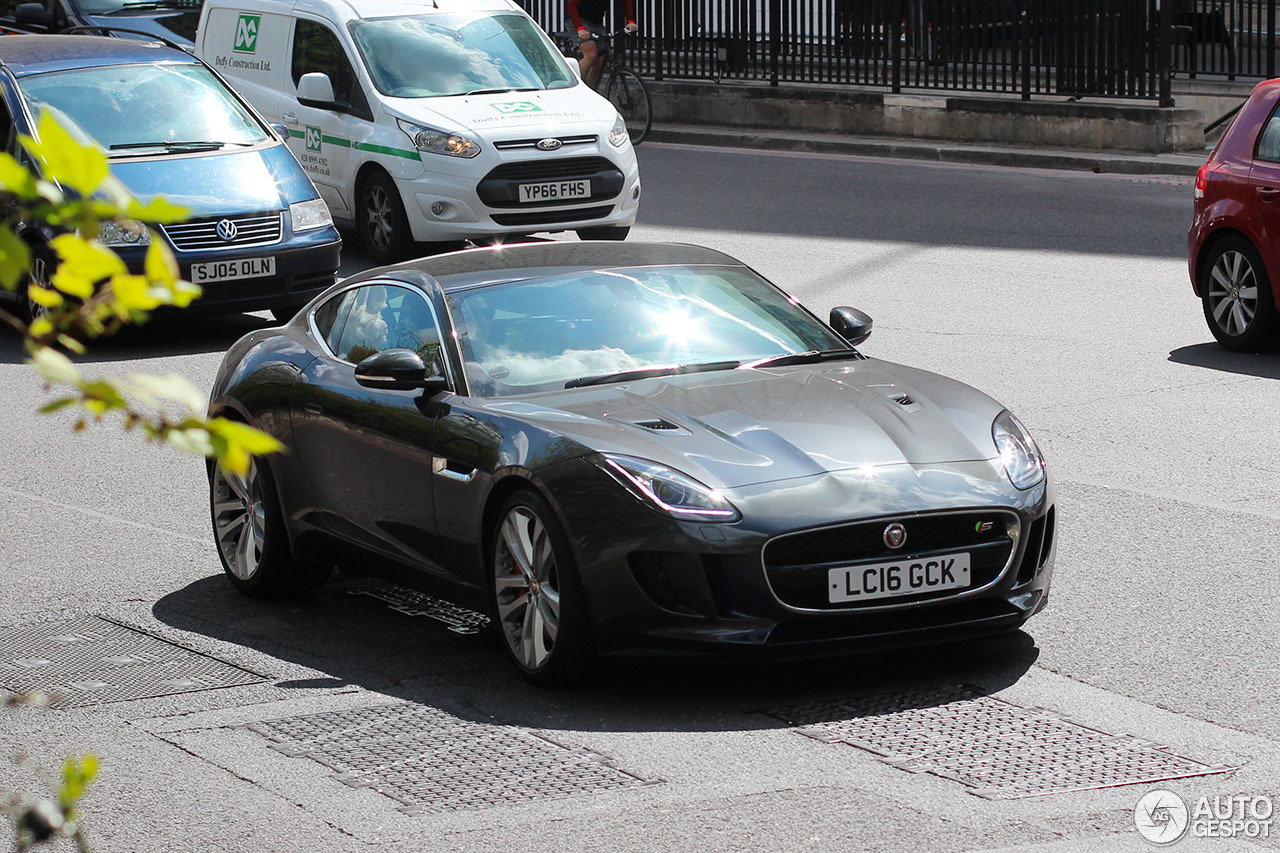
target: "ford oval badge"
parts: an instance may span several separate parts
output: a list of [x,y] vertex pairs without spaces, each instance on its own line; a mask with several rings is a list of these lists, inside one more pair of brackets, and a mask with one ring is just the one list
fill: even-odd
[[553,151],[558,149],[562,146],[562,142],[556,138],[546,138],[537,142],[536,146],[539,150],[546,151]]

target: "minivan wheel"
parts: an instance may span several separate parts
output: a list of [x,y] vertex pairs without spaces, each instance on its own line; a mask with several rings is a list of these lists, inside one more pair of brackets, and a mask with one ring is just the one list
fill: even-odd
[[47,313],[49,309],[29,298],[28,289],[33,283],[39,286],[48,287],[55,263],[49,250],[42,245],[31,246],[30,270],[21,290],[21,308],[25,319],[30,322]]
[[497,515],[497,525],[489,534],[489,562],[492,615],[509,657],[525,677],[534,683],[564,685],[581,679],[593,657],[590,625],[577,568],[569,542],[550,505],[533,491],[520,491],[508,498]]
[[1252,243],[1241,237],[1229,237],[1218,243],[1202,265],[1199,284],[1206,321],[1215,338],[1226,348],[1235,351],[1258,351],[1271,348],[1277,343],[1277,313],[1272,290],[1265,267]]
[[383,172],[372,173],[361,187],[359,203],[359,224],[362,241],[366,249],[378,264],[392,263],[407,257],[413,242],[407,219],[399,193],[393,181]]

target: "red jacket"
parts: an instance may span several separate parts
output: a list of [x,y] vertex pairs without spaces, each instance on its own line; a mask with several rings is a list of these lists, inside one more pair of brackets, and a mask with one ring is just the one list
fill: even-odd
[[[568,0],[568,13],[576,29],[583,29],[581,14],[585,14],[588,19],[598,23],[603,23],[604,13],[608,7],[608,0]],[[634,23],[634,13],[632,0],[623,0],[625,14],[627,23]]]

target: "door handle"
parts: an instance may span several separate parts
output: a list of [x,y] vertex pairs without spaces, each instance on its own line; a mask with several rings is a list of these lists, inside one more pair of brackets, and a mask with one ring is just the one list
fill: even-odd
[[289,124],[298,124],[298,119],[297,115],[291,112],[286,112],[281,115],[282,121]]
[[464,465],[453,462],[442,457],[435,457],[432,462],[433,472],[438,476],[464,483],[470,483],[479,472],[479,468],[469,468]]
[[1265,186],[1260,186],[1256,188],[1257,194],[1265,201],[1269,202],[1274,200],[1278,197],[1280,197],[1280,188]]
[[323,410],[320,405],[313,403],[307,403],[303,405],[303,413],[314,416],[319,416],[323,415]]

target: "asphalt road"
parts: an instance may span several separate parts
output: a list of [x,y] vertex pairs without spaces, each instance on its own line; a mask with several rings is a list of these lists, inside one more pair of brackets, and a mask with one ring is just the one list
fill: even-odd
[[[980,643],[781,667],[646,663],[614,666],[594,686],[559,692],[529,688],[507,668],[489,637],[455,635],[429,619],[392,612],[339,580],[312,598],[266,604],[239,598],[222,579],[209,531],[202,463],[105,425],[72,436],[67,418],[33,414],[46,396],[12,339],[0,338],[0,421],[6,449],[0,468],[0,625],[14,625],[104,615],[260,673],[263,683],[65,710],[22,709],[0,723],[0,754],[25,753],[47,768],[60,753],[91,749],[104,757],[104,777],[88,803],[87,821],[100,850],[559,850],[1144,849],[1131,818],[1143,785],[1014,800],[982,799],[948,778],[903,772],[866,751],[801,737],[765,710],[872,694],[964,684],[1022,706],[1040,706],[1107,733],[1133,735],[1208,764],[1236,767],[1234,773],[1166,783],[1181,794],[1280,794],[1280,636],[1275,433],[1280,404],[1280,355],[1230,355],[1213,344],[1186,279],[1184,237],[1190,214],[1191,181],[644,145],[640,153],[646,193],[634,238],[702,243],[739,256],[823,315],[834,304],[856,305],[876,318],[867,354],[949,374],[988,392],[1014,410],[1042,443],[1058,486],[1059,549],[1051,605],[1018,635]],[[281,753],[251,723],[394,702],[440,711],[495,738],[531,729],[563,746],[602,754],[644,784],[604,785],[595,793],[408,817],[387,796],[334,781],[342,767]],[[178,372],[207,388],[223,349],[266,317],[242,316],[155,325],[100,344],[84,361],[103,373]],[[34,768],[0,768],[0,785],[40,785]],[[1206,850],[1251,849],[1249,841],[1211,839]],[[0,648],[0,670],[20,654]]]

